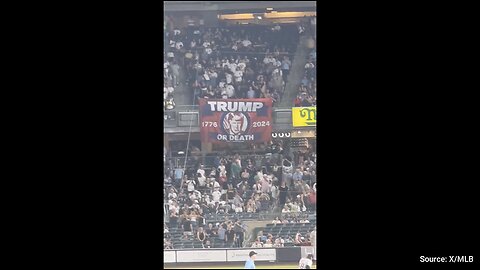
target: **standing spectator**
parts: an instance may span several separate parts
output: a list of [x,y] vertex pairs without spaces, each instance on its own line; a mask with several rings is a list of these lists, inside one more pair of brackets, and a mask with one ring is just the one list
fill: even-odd
[[219,225],[218,230],[218,236],[219,240],[224,241],[225,241],[226,230],[223,225],[224,225],[223,223],[221,224],[216,223]]
[[204,190],[206,187],[206,177],[200,173],[198,173],[197,177],[198,181],[199,189]]
[[198,167],[197,173],[199,173],[204,176],[205,174],[204,165],[202,164],[200,164],[199,169]]
[[212,223],[209,223],[208,227],[206,231],[207,234],[211,237],[217,235],[218,235],[218,229],[214,227]]
[[186,220],[185,218],[182,224],[182,228],[184,232],[184,236],[191,235],[193,231],[193,226],[190,219],[187,216]]
[[288,188],[286,185],[285,181],[282,181],[281,186],[279,188],[279,193],[280,191],[279,198],[279,205],[280,209],[284,208],[286,201],[287,196]]
[[239,248],[243,247],[244,233],[244,228],[243,228],[241,223],[239,220],[235,220],[234,226],[235,236],[236,234],[236,239],[235,244],[236,242],[236,247],[240,247]]
[[283,79],[286,83],[287,81],[287,77],[289,73],[291,65],[291,61],[290,61],[288,56],[284,56],[284,58],[282,62],[282,69]]
[[179,81],[178,80],[180,67],[176,61],[175,60],[171,66],[172,73],[173,79],[173,84],[174,86],[178,86],[179,85]]
[[251,99],[255,98],[255,91],[254,91],[252,86],[249,86],[249,90],[247,92],[247,98]]
[[194,180],[193,179],[189,179],[186,181],[187,187],[187,191],[189,192],[193,192],[195,190],[195,186],[196,184]]
[[225,234],[225,239],[227,246],[231,248],[235,246],[234,245],[236,239],[236,235],[234,230],[233,229],[232,224],[228,225],[228,229],[226,233]]

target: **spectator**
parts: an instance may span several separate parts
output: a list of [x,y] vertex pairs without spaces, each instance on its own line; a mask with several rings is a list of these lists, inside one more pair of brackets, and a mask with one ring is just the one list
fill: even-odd
[[227,247],[234,247],[234,243],[236,239],[236,235],[233,229],[232,225],[228,225],[228,229],[225,234],[225,239]]
[[188,192],[193,192],[195,189],[196,184],[194,180],[192,179],[188,179],[186,183],[187,184],[187,188]]
[[218,239],[222,241],[225,241],[226,239],[226,230],[223,225],[224,224],[220,224],[218,231]]
[[279,217],[276,217],[276,219],[272,221],[272,224],[281,224],[282,223],[279,219]]
[[182,224],[182,228],[184,232],[184,235],[192,235],[193,230],[193,226],[191,220],[187,218],[185,218]]
[[284,240],[280,237],[279,237],[275,239],[275,243],[274,243],[273,247],[277,248],[282,247],[284,247]]
[[265,245],[264,243],[263,247],[268,248],[272,248],[273,246],[272,241],[269,239],[267,239]]
[[206,239],[206,235],[205,232],[204,232],[202,227],[199,227],[199,228],[196,235],[196,239],[202,242],[202,244],[204,244]]
[[300,233],[297,233],[295,237],[294,242],[295,245],[299,245],[303,242],[302,238],[303,238]]
[[208,228],[206,230],[207,235],[210,237],[218,235],[218,229],[213,226],[213,223],[209,223],[208,226]]
[[206,240],[205,245],[204,243],[203,248],[213,248],[213,246],[211,242],[209,241],[211,240]]
[[285,82],[287,81],[287,77],[289,73],[291,65],[291,61],[289,60],[288,56],[284,56],[284,58],[282,62],[282,69],[283,79]]
[[279,198],[279,206],[281,209],[284,208],[285,202],[286,204],[286,199],[288,190],[288,186],[287,188],[285,181],[282,181],[281,186],[279,188],[279,193],[280,191]]
[[204,165],[202,164],[201,163],[197,171],[197,174],[202,174],[200,175],[205,176],[205,174]]
[[254,248],[262,248],[263,246],[263,245],[258,238],[252,245],[251,247]]

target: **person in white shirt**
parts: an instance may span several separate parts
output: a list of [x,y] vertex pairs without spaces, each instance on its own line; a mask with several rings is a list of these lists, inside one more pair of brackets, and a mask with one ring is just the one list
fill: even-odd
[[247,39],[246,39],[242,41],[242,45],[245,47],[247,47],[251,45],[252,43]]
[[229,64],[229,60],[227,59],[223,59],[222,62],[221,66],[223,67],[221,68],[225,68],[227,66],[228,68]]
[[192,201],[196,201],[194,200],[198,199],[197,194],[196,193],[192,193],[189,197],[189,199]]
[[251,247],[254,248],[259,248],[263,247],[262,241],[261,243],[260,240],[257,239],[252,245]]
[[197,173],[199,173],[204,176],[205,176],[205,174],[204,165],[202,164],[200,164],[199,169],[198,168]]
[[211,79],[217,79],[218,77],[218,73],[214,70],[212,69],[209,73]]
[[267,239],[265,245],[264,243],[263,247],[268,247],[269,248],[273,247],[273,244],[271,240],[269,239]]
[[306,258],[301,258],[299,262],[299,269],[311,269],[313,265],[313,260],[312,262],[313,256],[312,254],[308,254]]
[[229,68],[232,73],[234,73],[237,69],[237,64],[232,61],[229,65]]
[[199,187],[204,188],[206,185],[206,177],[200,173],[199,174],[198,178],[199,186]]
[[226,82],[227,84],[231,84],[232,82],[232,75],[229,73],[227,73],[225,74],[226,78]]
[[221,192],[217,190],[215,190],[212,194],[213,202],[220,202]]
[[174,192],[170,193],[169,192],[168,198],[172,200],[176,199],[177,198],[177,194]]
[[281,224],[282,223],[279,219],[279,217],[276,217],[276,219],[272,221],[272,224]]
[[266,56],[263,61],[264,64],[266,64],[270,63],[270,56]]
[[232,98],[235,94],[235,90],[233,86],[229,84],[228,86],[227,84],[226,90],[226,94],[228,98]]
[[171,86],[169,86],[168,88],[167,86],[168,94],[172,94],[174,92],[174,88]]
[[189,192],[193,192],[195,189],[195,181],[192,179],[188,179],[186,183],[187,183],[187,189]]
[[168,97],[169,92],[168,91],[168,87],[164,87],[164,99],[165,101]]
[[243,73],[240,69],[240,67],[237,67],[237,69],[234,73],[235,79],[236,82],[240,82],[242,81]]
[[305,65],[305,69],[310,69],[314,68],[314,64],[312,63],[308,63]]
[[226,168],[223,162],[218,166],[219,173],[220,172],[222,172],[226,170]]
[[219,190],[221,186],[220,185],[218,181],[214,181],[213,186],[214,190]]

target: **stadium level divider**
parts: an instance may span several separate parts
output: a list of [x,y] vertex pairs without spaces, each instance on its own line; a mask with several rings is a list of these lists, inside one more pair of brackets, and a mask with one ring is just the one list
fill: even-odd
[[238,262],[247,260],[249,251],[258,252],[256,261],[283,262],[297,262],[308,253],[314,253],[314,260],[316,260],[316,248],[311,246],[305,246],[303,247],[266,248],[235,248],[229,249],[223,248],[201,249],[164,250],[164,263],[184,263],[217,262]]

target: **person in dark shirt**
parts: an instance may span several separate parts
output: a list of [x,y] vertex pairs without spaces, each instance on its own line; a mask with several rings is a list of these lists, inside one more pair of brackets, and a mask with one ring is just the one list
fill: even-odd
[[282,181],[281,186],[279,188],[279,205],[280,209],[283,209],[286,202],[286,200],[288,188],[286,185],[285,181]]
[[206,233],[210,236],[218,235],[217,229],[214,227],[212,223],[209,223],[207,230],[206,228]]
[[225,236],[227,247],[233,247],[234,243],[236,239],[236,235],[234,230],[233,229],[231,224],[230,224],[226,233],[225,232]]
[[201,213],[197,218],[197,222],[198,226],[202,227],[205,226],[205,219],[203,215]]
[[244,235],[244,229],[240,221],[236,219],[235,221],[234,230],[236,235],[236,239],[235,243],[236,247],[242,247],[243,243]]
[[188,218],[184,220],[182,225],[182,229],[187,233],[191,233],[193,230],[193,226],[190,220]]
[[196,239],[202,242],[202,244],[205,244],[206,236],[205,232],[204,232],[202,227],[199,227],[199,228],[196,235]]

